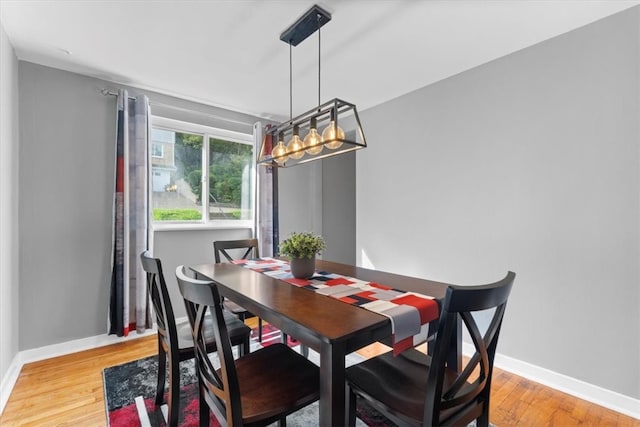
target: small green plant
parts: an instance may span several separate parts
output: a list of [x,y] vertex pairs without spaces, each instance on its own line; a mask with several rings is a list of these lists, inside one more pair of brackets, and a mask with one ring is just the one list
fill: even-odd
[[288,238],[281,242],[280,247],[280,254],[292,258],[305,258],[309,259],[326,248],[326,243],[322,236],[317,235],[311,232],[292,232]]

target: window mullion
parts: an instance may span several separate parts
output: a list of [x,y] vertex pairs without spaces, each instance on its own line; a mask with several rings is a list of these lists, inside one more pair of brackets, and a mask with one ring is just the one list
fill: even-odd
[[203,136],[203,146],[202,161],[203,161],[201,178],[202,180],[201,186],[203,195],[201,195],[202,205],[202,211],[204,222],[205,224],[210,222],[209,207],[209,196],[210,192],[209,185],[210,180],[209,177],[209,155],[210,151],[209,147],[210,141],[210,135],[205,133]]

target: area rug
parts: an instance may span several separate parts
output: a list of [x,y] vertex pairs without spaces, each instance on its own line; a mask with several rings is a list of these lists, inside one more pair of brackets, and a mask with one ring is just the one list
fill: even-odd
[[[161,427],[166,425],[166,405],[155,407],[155,390],[157,370],[157,355],[146,358],[104,369],[103,378],[108,425],[112,427],[127,427],[148,426]],[[181,383],[179,427],[195,427],[199,426],[198,417],[199,401],[193,360],[187,360],[180,364]],[[382,427],[395,425],[364,402],[358,401],[356,426]],[[318,425],[318,405],[315,403],[287,417],[287,425],[305,427]],[[347,364],[357,363],[362,359],[355,354],[347,356]],[[309,359],[318,364],[319,355],[310,349]],[[218,420],[212,415],[209,422],[210,427],[220,427]],[[258,344],[251,344],[256,348]]]

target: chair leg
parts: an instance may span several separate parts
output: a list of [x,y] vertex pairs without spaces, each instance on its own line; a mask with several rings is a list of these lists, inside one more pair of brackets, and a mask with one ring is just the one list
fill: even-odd
[[349,427],[355,427],[356,419],[356,406],[357,400],[356,396],[353,392],[349,386],[347,386],[347,395],[348,403],[347,412],[348,410],[347,417],[348,417],[347,422]]
[[167,403],[168,409],[168,425],[171,427],[178,426],[180,399],[180,376],[179,359],[175,358],[169,358],[169,386]]
[[240,347],[240,355],[242,356],[246,355],[250,353],[250,341],[248,335]]
[[262,342],[262,332],[263,328],[262,319],[260,318],[258,318],[258,338],[259,342]]
[[209,418],[210,418],[209,414],[210,410],[206,401],[204,397],[202,385],[199,379],[199,427],[209,427]]
[[476,420],[476,426],[479,427],[489,427],[488,414],[487,412],[483,412],[480,417]]
[[166,353],[162,347],[160,340],[158,340],[158,368],[157,383],[155,405],[161,405],[164,400],[164,390],[166,375]]
[[485,400],[482,408],[482,412],[476,421],[476,426],[479,427],[488,427],[489,425],[489,400],[487,397]]
[[278,427],[286,427],[286,417],[284,417],[279,420],[278,421]]

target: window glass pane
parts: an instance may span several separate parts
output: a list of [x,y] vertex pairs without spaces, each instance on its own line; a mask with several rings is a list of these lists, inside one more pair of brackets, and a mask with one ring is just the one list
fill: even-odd
[[153,143],[152,146],[152,157],[157,157],[162,158],[163,156],[164,149],[164,145],[159,143]]
[[216,138],[209,138],[209,213],[210,219],[237,220],[252,220],[252,182],[251,175],[252,171],[253,145],[235,142]]
[[[202,221],[201,196],[201,186],[203,135],[177,132],[153,128],[152,133],[152,181],[151,185],[152,195],[153,217],[154,221]],[[164,154],[160,157],[153,156],[157,152]],[[156,144],[160,148],[155,148]]]

